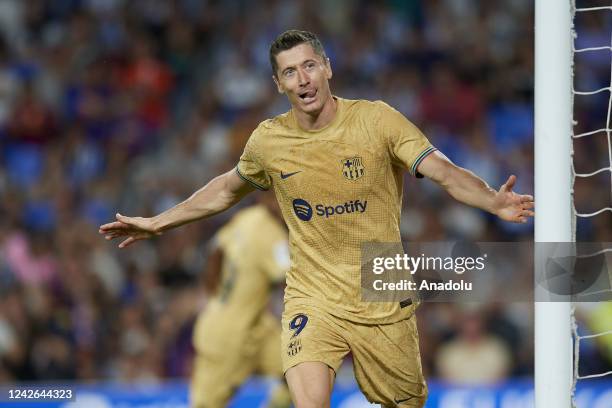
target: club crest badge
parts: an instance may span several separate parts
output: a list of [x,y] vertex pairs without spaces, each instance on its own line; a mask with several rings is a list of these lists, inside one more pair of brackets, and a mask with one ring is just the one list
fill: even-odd
[[288,356],[292,357],[299,353],[302,348],[301,341],[298,337],[298,339],[291,340],[289,344],[288,343],[287,352]]
[[342,173],[345,178],[352,181],[357,180],[363,176],[365,172],[365,169],[361,157],[354,157],[350,158],[346,158],[341,161],[342,167]]

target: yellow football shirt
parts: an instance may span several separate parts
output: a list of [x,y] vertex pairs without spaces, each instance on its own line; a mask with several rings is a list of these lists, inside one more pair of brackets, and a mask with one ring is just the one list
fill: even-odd
[[272,284],[283,280],[290,264],[286,230],[280,221],[274,218],[264,206],[258,205],[241,210],[223,227],[215,234],[216,243],[223,251],[221,280],[218,290],[208,303],[204,311],[198,318],[194,332],[194,344],[198,352],[210,355],[222,354],[232,350],[248,348],[249,343],[258,344],[252,336],[268,312],[267,308]]
[[310,131],[301,129],[291,111],[261,123],[251,135],[237,167],[238,174],[259,189],[273,189],[289,229],[291,267],[287,275],[285,302],[294,299],[319,307],[336,316],[363,323],[389,323],[403,319],[413,312],[414,306],[401,308],[398,302],[361,302],[361,263],[360,256],[361,244],[365,242],[401,242],[399,226],[403,189],[403,172],[406,168],[413,175],[420,161],[435,149],[418,129],[400,113],[383,102],[336,98],[337,110],[334,119],[324,128]]

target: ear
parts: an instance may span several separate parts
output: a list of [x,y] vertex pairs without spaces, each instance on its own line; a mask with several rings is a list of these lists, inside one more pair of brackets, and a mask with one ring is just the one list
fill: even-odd
[[284,90],[282,86],[279,81],[275,75],[273,75],[272,78],[277,88],[278,93],[283,94],[284,92]]
[[331,67],[330,60],[330,59],[326,57],[325,60],[325,65],[326,77],[329,81],[332,78],[333,74]]

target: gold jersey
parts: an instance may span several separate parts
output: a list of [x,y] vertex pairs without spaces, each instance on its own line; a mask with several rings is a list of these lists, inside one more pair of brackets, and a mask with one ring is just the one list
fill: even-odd
[[211,298],[202,314],[198,317],[194,331],[194,344],[198,352],[208,355],[224,354],[229,350],[245,349],[249,344],[258,344],[253,337],[264,335],[258,327],[264,327],[270,313],[267,309],[272,284],[283,280],[290,263],[286,230],[280,221],[274,218],[264,206],[258,205],[239,211],[215,236],[216,244],[223,250],[223,259],[220,284],[215,295]]
[[412,313],[415,306],[401,308],[398,302],[361,302],[361,244],[367,242],[401,242],[399,226],[403,189],[403,172],[405,168],[414,175],[421,160],[435,150],[424,135],[400,113],[383,102],[336,98],[337,108],[334,120],[322,129],[304,130],[300,128],[292,111],[263,122],[255,129],[246,145],[237,167],[238,174],[257,188],[265,190],[273,188],[289,231],[291,267],[287,275],[285,302],[295,300],[321,308],[334,315],[356,322],[379,324],[402,320]]

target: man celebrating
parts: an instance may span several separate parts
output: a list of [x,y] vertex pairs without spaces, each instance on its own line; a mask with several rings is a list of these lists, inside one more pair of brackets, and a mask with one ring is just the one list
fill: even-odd
[[291,105],[291,111],[260,123],[251,135],[236,169],[217,177],[182,203],[152,218],[117,216],[117,221],[99,227],[107,239],[125,238],[118,246],[123,248],[138,240],[159,235],[168,229],[216,214],[230,207],[255,188],[262,190],[273,189],[289,230],[292,266],[287,274],[282,340],[283,368],[296,408],[328,408],[336,370],[348,352],[352,352],[357,382],[368,400],[389,407],[422,407],[426,402],[427,388],[422,374],[413,304],[361,302],[360,292],[360,249],[363,242],[400,242],[399,226],[404,168],[416,176],[425,176],[436,182],[458,201],[490,212],[509,222],[526,222],[533,214],[533,196],[513,193],[514,175],[497,192],[472,173],[455,165],[433,147],[422,133],[400,113],[381,101],[348,100],[333,96],[329,87],[332,70],[319,39],[310,32],[291,30],[280,35],[270,46],[270,61],[277,90],[286,95]]

